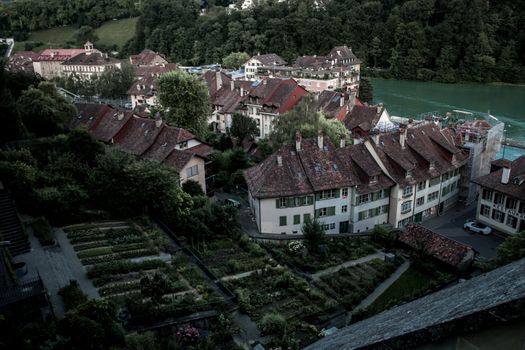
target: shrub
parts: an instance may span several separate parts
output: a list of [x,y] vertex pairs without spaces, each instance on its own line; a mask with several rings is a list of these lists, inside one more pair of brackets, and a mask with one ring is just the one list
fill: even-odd
[[276,313],[272,313],[268,314],[265,314],[260,322],[260,326],[261,330],[264,334],[277,336],[278,337],[282,337],[286,330],[286,322],[285,318],[281,315]]
[[71,280],[68,285],[59,289],[58,293],[61,297],[63,301],[66,310],[70,310],[84,303],[88,300],[87,295],[83,293],[78,284],[77,280]]
[[49,223],[45,217],[40,217],[35,219],[33,223],[33,227],[35,235],[38,239],[42,246],[48,246],[54,244],[54,234],[52,229]]
[[98,264],[93,266],[89,268],[87,274],[90,279],[99,278],[116,274],[123,274],[131,272],[135,272],[139,271],[157,269],[157,268],[166,267],[166,263],[161,260],[149,260],[143,261],[139,263],[133,263],[129,261],[125,260],[119,261],[113,261],[105,263]]

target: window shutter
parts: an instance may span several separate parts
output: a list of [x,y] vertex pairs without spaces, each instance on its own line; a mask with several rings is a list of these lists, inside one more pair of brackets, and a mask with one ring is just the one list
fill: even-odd
[[276,199],[276,208],[280,208],[279,201],[279,199]]
[[331,207],[327,208],[327,216],[331,216],[335,215],[335,207]]
[[295,198],[288,198],[286,199],[287,207],[293,207],[295,206],[294,199]]
[[335,198],[339,198],[340,196],[340,189],[336,189],[335,194]]
[[315,195],[316,202],[317,201],[319,201],[321,197],[321,193],[319,192],[318,191]]
[[320,210],[318,209],[316,209],[315,212],[314,217],[317,218],[319,217]]

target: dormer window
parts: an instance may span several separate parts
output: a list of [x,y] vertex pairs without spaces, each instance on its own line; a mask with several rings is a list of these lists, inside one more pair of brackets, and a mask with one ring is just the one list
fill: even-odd
[[378,176],[376,175],[372,175],[374,176],[370,176],[369,183],[376,183],[378,180]]
[[435,162],[430,162],[429,166],[429,170],[433,170],[435,167]]
[[407,197],[411,196],[413,193],[413,186],[405,186],[403,190],[403,196],[404,198]]
[[183,149],[188,147],[188,142],[186,141],[180,143],[180,148]]
[[407,170],[406,173],[405,177],[408,178],[412,177],[412,172],[411,170]]

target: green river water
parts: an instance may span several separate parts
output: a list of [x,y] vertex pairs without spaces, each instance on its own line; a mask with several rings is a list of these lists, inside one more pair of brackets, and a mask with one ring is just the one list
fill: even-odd
[[375,79],[371,79],[374,90],[374,103],[382,102],[392,116],[413,117],[422,113],[435,111],[443,114],[453,110],[462,110],[479,114],[487,113],[490,109],[490,114],[505,123],[506,134],[507,138],[525,142],[525,85],[485,84],[445,84],[430,82],[421,82]]

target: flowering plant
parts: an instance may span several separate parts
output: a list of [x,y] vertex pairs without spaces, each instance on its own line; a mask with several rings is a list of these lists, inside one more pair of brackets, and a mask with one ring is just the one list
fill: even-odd
[[291,241],[288,245],[288,249],[293,253],[297,253],[301,252],[304,248],[305,247],[303,243],[301,241],[295,240],[293,241]]
[[181,327],[178,329],[175,335],[183,344],[190,344],[195,343],[198,339],[200,335],[200,334],[197,328],[193,327],[194,326],[186,325],[188,326]]

